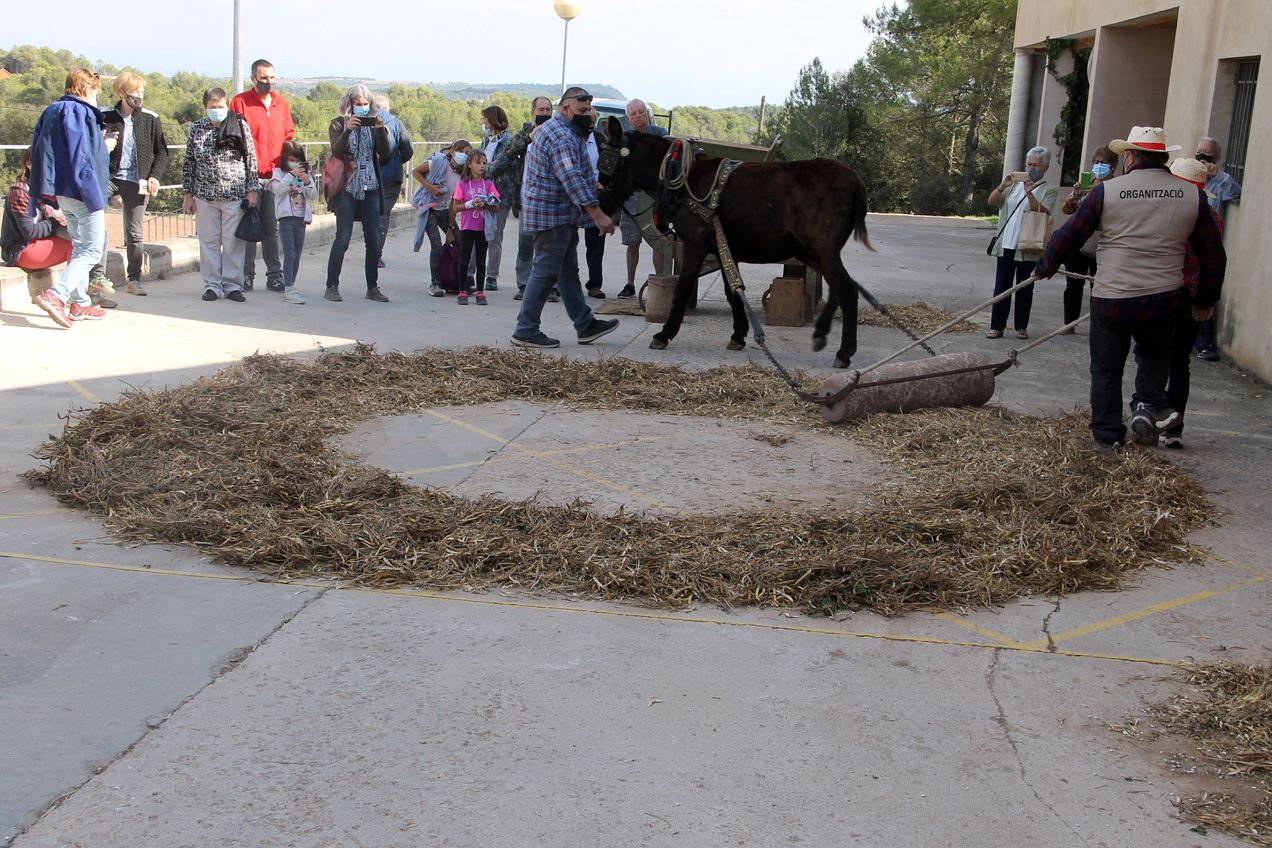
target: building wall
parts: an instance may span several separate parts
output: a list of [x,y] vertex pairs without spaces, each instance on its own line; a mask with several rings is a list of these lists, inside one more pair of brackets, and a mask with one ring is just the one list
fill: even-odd
[[[1236,59],[1260,57],[1260,72],[1246,158],[1242,202],[1226,211],[1228,270],[1217,322],[1222,347],[1234,360],[1266,381],[1272,381],[1272,281],[1267,270],[1272,266],[1272,241],[1263,233],[1263,223],[1272,217],[1272,0],[1065,0],[1019,0],[1015,47],[1040,48],[1047,38],[1095,37],[1084,156],[1112,138],[1123,138],[1132,124],[1161,122],[1170,143],[1182,145],[1181,155],[1191,155],[1200,136],[1215,135],[1227,148],[1233,64]],[[1039,126],[1038,137],[1048,138],[1055,127]]]

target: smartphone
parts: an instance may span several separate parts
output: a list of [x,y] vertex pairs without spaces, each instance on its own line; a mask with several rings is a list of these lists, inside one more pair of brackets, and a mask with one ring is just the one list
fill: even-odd
[[1028,178],[1028,173],[1025,171],[1015,171],[1017,172],[1012,172],[1011,177],[1012,182],[1025,182]]
[[1082,171],[1080,174],[1080,179],[1079,184],[1081,189],[1085,191],[1091,188],[1093,181],[1093,173],[1088,171]]

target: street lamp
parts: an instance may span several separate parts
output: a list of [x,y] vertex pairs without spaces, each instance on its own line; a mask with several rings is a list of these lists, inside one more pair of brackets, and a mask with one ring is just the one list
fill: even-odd
[[575,18],[581,10],[581,3],[574,0],[555,0],[554,5],[555,12],[565,23],[563,46],[561,91],[564,95],[565,87],[566,63],[566,52],[568,44],[568,26],[571,20]]
[[230,98],[232,98],[243,90],[242,64],[243,32],[242,13],[242,0],[234,0],[233,7],[233,32],[232,59],[233,63]]

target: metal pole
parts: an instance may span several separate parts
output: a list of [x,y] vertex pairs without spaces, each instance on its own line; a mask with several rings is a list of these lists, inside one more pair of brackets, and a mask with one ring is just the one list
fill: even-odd
[[242,5],[243,0],[234,0],[233,11],[233,62],[231,88],[230,96],[234,97],[243,90],[243,78],[242,74],[243,60],[242,56],[243,46]]
[[561,80],[561,94],[563,95],[566,88],[565,82],[566,76],[566,57],[568,45],[568,27],[570,22],[567,18],[565,22],[563,44],[562,71]]
[[756,134],[757,140],[763,135],[766,112],[766,96],[762,96],[760,107],[758,124]]

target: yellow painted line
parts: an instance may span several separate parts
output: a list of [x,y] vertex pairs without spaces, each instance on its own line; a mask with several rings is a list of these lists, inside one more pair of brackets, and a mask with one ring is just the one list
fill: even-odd
[[[1194,603],[1223,595],[1235,590],[1267,581],[1268,577],[1262,576],[1151,605],[1134,611],[1052,635],[1052,641],[1056,644],[1100,632],[1140,620]],[[1024,649],[1033,650],[1044,648],[1049,644],[1046,638],[1022,644]]]
[[557,460],[546,452],[526,448],[482,428],[433,410],[425,410],[426,413],[455,426],[494,441],[516,451],[543,461],[565,472],[589,481],[654,507],[669,508],[667,504],[645,495],[616,482]]
[[1269,573],[1265,569],[1256,566],[1222,557],[1211,553],[1207,553],[1207,558],[1216,562],[1233,567],[1251,574],[1262,577],[1268,577]]
[[1021,647],[1022,643],[996,631],[977,624],[961,616],[942,611],[931,611],[933,616],[944,621],[952,623],[1009,647]]
[[94,403],[102,403],[102,400],[92,392],[77,381],[73,379],[67,379],[65,382],[79,394],[88,400]]
[[434,590],[385,589],[301,580],[272,579],[262,575],[245,576],[115,564],[95,561],[0,551],[0,558],[6,558],[146,574],[289,586],[319,590],[331,590],[395,596],[412,599],[508,608],[674,623],[712,625],[857,639],[865,639],[899,643],[1011,651],[1020,653],[1176,667],[1188,667],[1186,662],[1152,658],[1060,650],[1052,652],[1015,645],[1001,645],[933,637],[875,633],[806,625],[731,620],[634,610],[602,609],[549,603],[460,596]]

